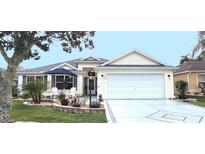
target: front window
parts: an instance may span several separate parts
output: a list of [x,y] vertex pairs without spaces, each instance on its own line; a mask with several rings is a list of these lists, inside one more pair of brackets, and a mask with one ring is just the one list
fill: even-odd
[[43,76],[36,76],[36,81],[39,81],[43,82]]
[[66,76],[60,75],[62,76],[56,76],[56,87],[59,89],[71,89],[74,85],[74,77],[72,76]]
[[64,89],[64,76],[56,76],[56,87],[59,89]]
[[71,89],[72,88],[74,84],[73,80],[73,76],[65,76],[65,89]]
[[44,80],[43,76],[26,76],[26,83],[29,84],[27,83],[32,83],[36,81],[40,81],[43,82]]
[[198,84],[199,88],[205,88],[205,74],[201,75],[203,74],[199,75],[198,76]]
[[34,76],[27,76],[27,83],[33,83],[35,79],[34,80]]

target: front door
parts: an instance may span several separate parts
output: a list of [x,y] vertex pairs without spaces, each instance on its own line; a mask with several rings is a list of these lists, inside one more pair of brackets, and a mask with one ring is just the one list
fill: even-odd
[[96,83],[96,78],[92,78],[92,79],[87,78],[87,86],[88,84],[87,89],[87,94],[89,95],[91,91],[91,95],[96,95],[96,89],[97,85],[96,87],[97,81]]

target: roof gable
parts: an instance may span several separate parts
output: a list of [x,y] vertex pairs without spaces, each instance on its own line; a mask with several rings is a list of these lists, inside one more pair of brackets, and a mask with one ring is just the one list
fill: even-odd
[[100,59],[92,56],[89,56],[89,57],[81,59],[83,61],[100,61]]
[[64,64],[61,64],[51,69],[51,70],[60,69],[73,70],[73,69],[77,70],[77,68],[67,63],[62,63]]
[[114,65],[112,66],[119,65],[117,66],[122,65],[129,66],[129,65],[133,66],[132,65],[138,66],[143,65],[143,66],[148,65],[157,65],[157,66],[161,65],[166,66],[170,66],[162,62],[160,62],[160,61],[150,57],[151,56],[146,55],[140,51],[136,50],[133,51],[128,53],[124,55],[107,62],[102,65],[103,66],[107,66]]

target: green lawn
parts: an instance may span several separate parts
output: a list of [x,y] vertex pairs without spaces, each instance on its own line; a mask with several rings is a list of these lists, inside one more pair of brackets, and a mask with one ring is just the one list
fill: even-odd
[[20,102],[14,102],[13,105],[13,107],[11,115],[11,120],[14,121],[25,121],[23,122],[30,121],[34,122],[51,123],[103,123],[107,122],[105,114],[101,115],[87,114],[83,114],[67,113],[56,111],[48,107],[37,107],[29,106],[25,105]]
[[192,103],[192,104],[200,106],[205,107],[205,99],[197,99],[199,100],[195,103]]
[[198,99],[197,102],[188,102],[191,104],[203,107],[205,107],[205,99]]

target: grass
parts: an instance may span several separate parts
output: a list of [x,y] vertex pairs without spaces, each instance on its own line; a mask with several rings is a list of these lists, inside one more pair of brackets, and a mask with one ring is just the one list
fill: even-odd
[[51,123],[103,123],[107,122],[105,114],[101,115],[87,114],[67,113],[56,111],[48,107],[39,107],[29,106],[25,105],[20,102],[14,101],[11,116],[11,120],[14,121],[32,122]]
[[205,107],[205,99],[198,99],[197,102],[188,102],[191,104],[203,107]]
[[192,104],[200,106],[205,107],[205,99],[198,99],[196,103],[192,103]]

